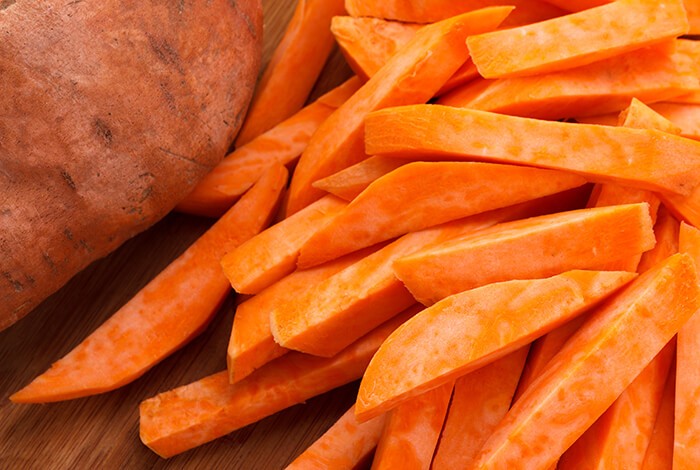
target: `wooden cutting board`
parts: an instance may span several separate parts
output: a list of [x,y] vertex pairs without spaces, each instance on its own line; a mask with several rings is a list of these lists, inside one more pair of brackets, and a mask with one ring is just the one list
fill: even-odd
[[[116,391],[93,397],[46,405],[15,405],[8,400],[9,395],[22,387],[64,355],[103,322],[203,232],[213,221],[180,214],[171,214],[153,228],[128,242],[110,256],[93,264],[32,313],[10,328],[0,333],[0,468],[74,469],[79,468],[194,468],[269,469],[283,468],[326,430],[353,403],[358,384],[351,384],[292,408],[201,447],[167,460],[161,459],[140,442],[138,434],[138,406],[141,401],[158,393],[188,383],[225,368],[225,354],[235,307],[235,297],[231,295],[213,322],[201,336],[133,383]],[[264,0],[265,40],[264,59],[266,63],[280,38],[296,4],[296,0]],[[313,92],[314,97],[343,81],[351,73],[336,50]]]

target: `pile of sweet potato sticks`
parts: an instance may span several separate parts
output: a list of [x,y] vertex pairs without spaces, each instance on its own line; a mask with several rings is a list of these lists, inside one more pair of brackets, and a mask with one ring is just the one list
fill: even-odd
[[[181,211],[220,218],[207,232],[93,334],[12,398],[14,402],[39,403],[71,399],[112,390],[132,381],[203,330],[231,289],[250,296],[237,307],[224,371],[143,401],[140,408],[141,441],[164,458],[178,454],[346,383],[361,379],[356,404],[289,468],[351,468],[374,452],[372,468],[700,469],[700,319],[700,289],[696,265],[700,261],[700,141],[700,45],[686,36],[700,33],[700,2],[679,0],[499,1],[439,0],[302,0],[263,77],[235,149],[179,206]],[[302,108],[333,46],[338,43],[356,76]]]

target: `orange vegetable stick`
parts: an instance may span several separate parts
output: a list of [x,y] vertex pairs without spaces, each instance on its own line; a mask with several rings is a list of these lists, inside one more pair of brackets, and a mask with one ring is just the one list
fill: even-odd
[[494,7],[465,14],[424,27],[342,106],[337,110],[320,126],[302,155],[292,179],[288,209],[288,214],[296,212],[321,196],[323,192],[311,186],[313,182],[365,159],[363,136],[364,120],[368,113],[377,109],[403,104],[427,102],[445,82],[468,58],[465,41],[468,35],[495,28],[511,11],[513,7]]
[[529,280],[517,280],[495,283],[451,296],[426,309],[407,322],[388,338],[374,356],[363,377],[358,394],[356,413],[360,420],[369,419],[387,411],[410,398],[467,374],[526,345],[535,339],[587,310],[634,278],[634,273],[599,271],[570,271],[550,278]]
[[696,104],[676,103],[656,103],[651,105],[652,109],[666,118],[679,127],[681,130],[680,134],[685,137],[697,140],[700,140],[700,123],[697,122],[700,118],[700,105]]
[[585,179],[574,174],[518,166],[468,162],[412,162],[400,167],[375,181],[345,208],[327,225],[314,233],[302,247],[298,262],[300,267],[307,267],[319,264],[357,250],[401,235],[472,215],[516,204],[587,184]]
[[489,227],[503,221],[522,217],[533,211],[548,210],[546,198],[480,214],[439,226],[406,235],[334,275],[275,308],[270,315],[270,326],[276,342],[283,347],[321,356],[332,356],[344,347],[402,309],[416,302],[394,274],[392,264],[398,258],[435,244]]
[[467,41],[471,56],[481,75],[486,78],[499,78],[542,74],[578,67],[661,42],[688,33],[688,23],[682,0],[662,0],[651,2],[640,0],[620,0],[587,10],[525,26],[471,36]]
[[381,436],[385,421],[384,415],[360,424],[356,419],[353,405],[334,425],[291,463],[285,470],[326,470],[330,469],[343,470],[350,470],[369,456],[376,446]]
[[360,82],[357,76],[353,78],[324,95],[294,115],[232,152],[198,183],[194,190],[176,207],[179,211],[199,215],[218,217],[224,212],[246,191],[256,182],[268,167],[275,163],[286,165],[293,164],[306,147],[312,135],[321,123],[359,88]]
[[669,210],[679,219],[687,222],[696,227],[700,227],[700,187],[696,187],[690,195],[686,196],[671,194],[657,194]]
[[334,45],[334,40],[330,30],[331,17],[344,14],[344,0],[298,0],[297,7],[258,84],[245,120],[235,142],[237,147],[245,144],[295,113],[304,105]]
[[349,14],[355,17],[371,17],[415,23],[430,23],[442,20],[466,12],[482,8],[503,5],[511,5],[515,7],[514,12],[503,22],[503,27],[517,26],[532,23],[559,16],[566,12],[560,8],[556,8],[548,2],[543,2],[535,0],[424,0],[419,2],[407,0],[392,0],[378,1],[356,0],[346,0],[346,8]]
[[556,461],[567,448],[593,424],[666,344],[700,305],[697,273],[692,259],[687,255],[678,254],[673,256],[642,275],[620,293],[600,307],[552,360],[544,372],[514,405],[483,447],[474,468],[546,468]]
[[[677,469],[690,469],[700,467],[700,376],[697,369],[698,359],[700,355],[700,314],[695,313],[681,329],[678,334],[677,347],[677,374],[676,385],[673,466]],[[696,263],[700,262],[700,230],[683,223],[680,229],[680,250],[689,254],[695,259]]]
[[287,353],[289,350],[280,346],[275,342],[270,329],[270,313],[276,306],[284,304],[304,290],[317,284],[358,261],[371,253],[373,249],[359,251],[325,264],[306,270],[298,270],[290,274],[239,305],[236,310],[227,353],[227,365],[231,384],[239,381],[270,361]]
[[50,369],[9,398],[16,403],[38,403],[58,401],[82,397],[113,390],[138,378],[153,366],[201,332],[230,291],[230,287],[220,268],[218,261],[222,254],[240,244],[264,228],[271,218],[287,178],[286,168],[274,165],[250,191],[201,237],[102,325],[64,357],[52,365]]
[[385,426],[378,444],[372,465],[372,470],[392,469],[416,470],[429,469],[447,411],[454,384],[448,383],[440,387],[415,397],[392,410],[388,413]]
[[697,66],[688,55],[670,50],[667,43],[661,46],[638,50],[580,67],[537,76],[472,81],[442,97],[438,102],[445,105],[470,108],[518,116],[552,120],[620,111],[628,105],[631,98],[636,97],[648,103],[661,101],[697,90],[699,86]]
[[438,447],[432,462],[432,469],[437,470],[457,468],[470,468],[476,455],[492,431],[505,415],[510,407],[514,391],[523,368],[529,347],[525,346],[510,354],[456,380],[453,395]]
[[677,135],[681,135],[681,128],[636,98],[633,98],[629,106],[620,113],[619,118],[619,125],[625,127],[641,129],[655,129],[672,134]]
[[363,17],[337,16],[332,19],[331,30],[348,63],[355,73],[366,81],[376,73],[396,52],[413,38],[422,25],[418,24],[384,20],[379,18]]
[[[412,39],[415,34],[423,25],[384,20],[378,18],[362,17],[338,16],[333,18],[331,29],[349,65],[357,75],[367,80],[375,74],[398,50]],[[478,71],[471,60],[467,60],[447,81],[435,94],[440,95],[479,76]]]
[[322,358],[296,353],[290,353],[272,362],[236,384],[229,384],[228,373],[224,371],[143,401],[140,406],[140,435],[142,442],[162,457],[170,457],[215,439],[305,400],[355,380],[361,376],[373,354],[392,331],[414,314],[415,309],[403,313],[374,330],[332,358]]
[[377,156],[373,156],[356,164],[313,183],[314,187],[321,189],[347,201],[351,201],[369,186],[375,180],[408,163],[405,159]]
[[546,277],[574,269],[599,269],[613,261],[624,259],[653,248],[655,241],[647,204],[631,204],[599,208],[591,208],[543,216],[501,224],[471,235],[448,241],[397,260],[394,264],[394,272],[419,302],[429,305],[450,295],[490,283],[516,279],[532,279]]
[[235,290],[240,293],[254,295],[295,270],[301,246],[315,233],[338,216],[347,203],[333,196],[329,195],[308,206],[296,214],[281,221],[262,232],[228,253],[222,258],[221,263],[224,273]]
[[670,367],[675,353],[675,342],[670,342],[657,355],[611,406],[563,455],[559,461],[558,470],[583,469],[641,468],[651,439]]
[[[674,397],[676,378],[676,368],[672,366],[667,380],[653,432],[641,470],[669,470],[673,469],[674,433]],[[693,468],[691,467],[677,467],[680,468]]]
[[598,182],[611,182],[656,191],[689,194],[700,180],[700,143],[658,131],[536,120],[474,110],[435,105],[413,105],[377,111],[367,116],[365,131],[367,153],[416,159],[463,159],[509,163],[572,171]]

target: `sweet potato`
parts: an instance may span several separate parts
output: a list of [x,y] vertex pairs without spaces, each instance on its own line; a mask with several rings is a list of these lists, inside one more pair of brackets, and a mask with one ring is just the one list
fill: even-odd
[[251,96],[260,61],[262,18],[260,0],[167,2],[106,1],[100,2],[63,2],[48,0],[40,2],[0,2],[0,76],[6,92],[0,94],[0,257],[3,261],[0,288],[0,330],[18,320],[85,266],[115,249],[118,245],[163,217],[224,155],[236,133]]

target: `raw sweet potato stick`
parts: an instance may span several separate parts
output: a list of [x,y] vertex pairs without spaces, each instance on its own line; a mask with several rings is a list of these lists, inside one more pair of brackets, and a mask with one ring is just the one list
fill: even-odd
[[558,72],[527,77],[519,77],[494,80],[474,80],[452,91],[438,100],[440,104],[488,111],[518,116],[552,120],[617,112],[626,107],[633,96],[649,103],[663,101],[672,97],[688,93],[699,88],[698,68],[693,59],[683,52],[675,52],[673,43],[642,49],[583,66]]
[[647,204],[630,204],[600,208],[591,208],[542,216],[500,224],[483,231],[442,243],[401,258],[394,262],[394,272],[419,302],[429,305],[450,295],[490,283],[516,279],[534,279],[550,276],[574,269],[600,269],[617,260],[624,259],[651,249],[655,241]]
[[282,39],[276,48],[258,84],[245,120],[236,140],[236,146],[241,146],[291,116],[303,107],[334,45],[333,37],[330,31],[330,24],[332,16],[341,15],[345,12],[344,0],[298,0],[297,6]]
[[169,457],[210,441],[305,400],[355,380],[361,376],[372,356],[390,333],[415,313],[415,309],[406,311],[371,332],[332,358],[322,358],[296,353],[290,353],[270,363],[236,384],[229,384],[227,370],[145,400],[140,404],[140,435],[142,442],[162,457]]
[[335,424],[291,463],[285,470],[352,470],[361,462],[368,458],[376,447],[384,428],[385,418],[384,415],[360,424],[356,419],[353,405]]
[[508,411],[530,347],[526,346],[510,354],[456,380],[452,398],[437,450],[432,463],[432,470],[446,470],[456,468],[469,468],[478,452],[488,437]]
[[275,342],[270,329],[270,313],[279,305],[284,304],[304,290],[310,288],[372,253],[376,247],[362,250],[316,267],[305,270],[298,270],[288,275],[249,299],[238,305],[234,318],[228,350],[227,363],[231,383],[237,382],[268,362],[287,353],[288,349],[281,347]]
[[506,19],[502,26],[506,27],[533,23],[565,14],[565,9],[557,8],[547,2],[535,0],[423,0],[419,1],[405,0],[346,0],[346,8],[349,14],[355,17],[371,17],[415,23],[430,23],[446,19],[456,15],[482,8],[503,5],[511,5],[515,7],[514,13]]
[[700,143],[659,131],[538,120],[438,105],[412,105],[376,111],[367,116],[365,123],[366,151],[371,154],[417,159],[444,160],[474,160],[516,164],[572,171],[598,182],[612,182],[639,188],[687,195],[700,183]]
[[[673,466],[678,469],[690,469],[700,466],[700,378],[697,367],[700,350],[700,316],[697,312],[681,329],[678,334],[677,347],[677,368],[674,435]],[[696,263],[700,262],[700,230],[683,223],[680,229],[680,250],[689,254],[695,259]]]
[[370,111],[403,104],[427,102],[444,83],[468,58],[465,41],[468,35],[496,28],[511,11],[513,7],[494,7],[463,14],[423,28],[403,47],[365,84],[321,125],[310,141],[297,166],[291,183],[288,214],[296,212],[320,197],[323,192],[311,186],[313,182],[367,158],[364,152],[364,118]]
[[268,167],[276,163],[289,165],[297,159],[306,147],[312,135],[321,123],[359,88],[360,80],[354,77],[332,90],[284,121],[232,152],[201,180],[193,190],[177,207],[179,211],[218,218],[246,191],[256,182]]
[[356,164],[313,183],[313,186],[350,202],[369,186],[375,180],[408,163],[405,159],[377,156],[373,156]]
[[567,448],[593,424],[673,336],[698,308],[700,291],[694,261],[687,255],[677,254],[645,273],[598,309],[552,360],[545,371],[514,405],[483,447],[474,468],[546,468],[556,461]]
[[201,332],[230,291],[230,286],[220,268],[219,259],[223,254],[259,232],[269,223],[287,179],[287,170],[278,165],[270,168],[253,188],[201,237],[101,326],[63,358],[53,364],[50,369],[10,397],[14,402],[31,403],[57,401],[87,396],[115,389],[136,379],[157,363]]
[[310,237],[340,214],[346,203],[332,195],[328,195],[265,230],[229,252],[221,259],[221,265],[226,276],[235,290],[240,293],[255,294],[287,275],[295,270],[300,249]]
[[570,271],[550,278],[529,280],[517,280],[495,283],[451,296],[426,309],[404,324],[386,340],[375,355],[363,377],[358,395],[356,413],[361,420],[372,418],[423,392],[430,390],[486,365],[526,345],[535,339],[587,310],[635,277],[633,273],[598,271]]
[[386,423],[377,447],[372,465],[372,470],[391,470],[400,468],[404,470],[418,470],[429,469],[447,411],[454,384],[448,383],[442,386],[415,397],[400,405],[386,414]]
[[663,394],[660,407],[657,415],[653,433],[644,460],[641,470],[672,470],[674,467],[673,455],[674,447],[674,417],[676,370],[673,364],[672,364]]
[[486,78],[499,78],[540,74],[575,68],[677,37],[688,32],[688,22],[682,0],[663,0],[650,2],[645,0],[619,0],[599,7],[525,26],[471,36],[467,41],[472,58],[481,75]]

